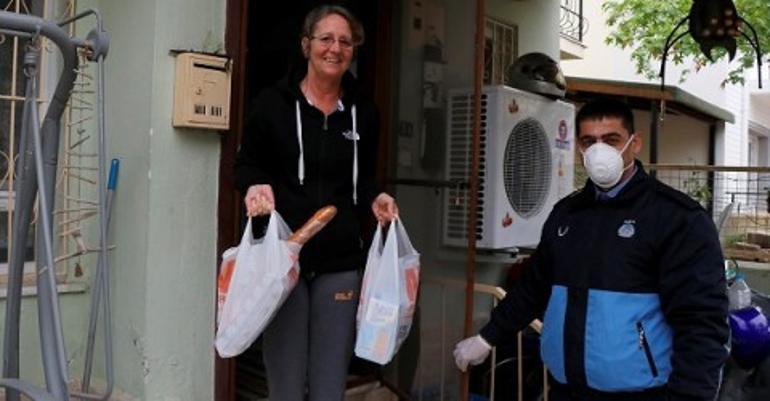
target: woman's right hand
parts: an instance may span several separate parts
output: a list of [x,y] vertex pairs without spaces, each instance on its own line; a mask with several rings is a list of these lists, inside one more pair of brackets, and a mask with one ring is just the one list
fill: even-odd
[[271,186],[266,184],[262,184],[258,185],[253,185],[248,188],[247,193],[244,199],[244,203],[247,211],[247,216],[252,217],[270,214],[275,209],[273,192]]

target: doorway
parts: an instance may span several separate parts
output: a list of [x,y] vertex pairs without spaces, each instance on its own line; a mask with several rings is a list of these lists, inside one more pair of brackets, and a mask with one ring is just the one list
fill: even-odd
[[[243,123],[253,100],[260,91],[282,78],[291,65],[304,62],[299,44],[301,27],[305,14],[317,5],[332,3],[343,5],[360,19],[366,32],[366,42],[357,52],[354,69],[365,93],[373,96],[381,115],[380,136],[384,139],[390,130],[389,107],[391,96],[390,59],[391,39],[390,30],[391,2],[384,0],[358,0],[338,1],[302,0],[251,2],[247,0],[227,0],[226,48],[233,61],[233,73],[231,115],[231,129],[222,136],[218,217],[218,254],[238,242],[243,225],[242,195],[236,193],[232,179],[234,160],[243,130]],[[215,400],[220,401],[253,400],[267,398],[267,386],[261,352],[261,342],[259,338],[252,347],[237,358],[221,359],[217,357],[215,369]],[[387,141],[381,139],[378,179],[383,179],[385,162],[387,158]]]

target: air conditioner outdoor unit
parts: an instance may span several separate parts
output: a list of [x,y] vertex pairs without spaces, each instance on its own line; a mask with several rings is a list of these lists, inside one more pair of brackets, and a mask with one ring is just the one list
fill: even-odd
[[[555,202],[573,191],[574,161],[574,105],[505,86],[489,86],[482,88],[479,181],[476,234],[477,248],[498,249],[533,247],[538,243],[542,227]],[[467,181],[470,175],[472,147],[473,109],[473,90],[454,90],[449,91],[446,178],[450,180]],[[467,203],[469,199],[469,189],[459,186],[444,191],[443,206],[443,244],[453,246],[467,246]]]

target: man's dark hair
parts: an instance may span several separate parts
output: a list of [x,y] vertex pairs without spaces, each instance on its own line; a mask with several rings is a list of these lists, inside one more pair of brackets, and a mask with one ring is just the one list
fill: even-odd
[[581,122],[589,120],[600,120],[604,118],[620,118],[623,126],[631,135],[635,132],[634,125],[634,119],[632,109],[624,102],[609,98],[601,98],[589,102],[584,105],[578,113],[575,120],[576,124],[576,134],[579,135],[579,127]]

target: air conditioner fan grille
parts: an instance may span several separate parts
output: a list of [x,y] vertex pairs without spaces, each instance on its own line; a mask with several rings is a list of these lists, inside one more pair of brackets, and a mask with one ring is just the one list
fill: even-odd
[[533,217],[541,211],[548,197],[552,174],[552,163],[549,142],[544,128],[538,121],[532,118],[527,118],[516,124],[509,135],[505,150],[503,162],[503,182],[508,200],[516,213],[525,218]]

